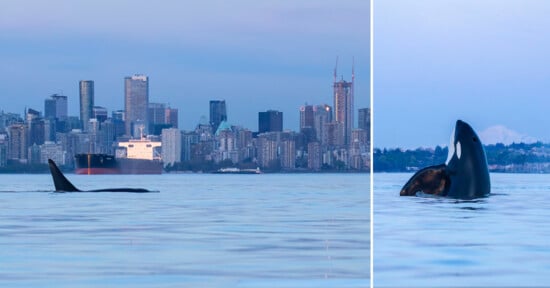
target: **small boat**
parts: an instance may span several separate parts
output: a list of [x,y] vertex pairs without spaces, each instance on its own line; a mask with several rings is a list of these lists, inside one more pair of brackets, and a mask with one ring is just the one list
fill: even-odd
[[241,169],[233,167],[230,167],[226,168],[222,168],[212,173],[219,174],[260,174],[262,173],[260,169],[261,168],[251,169]]

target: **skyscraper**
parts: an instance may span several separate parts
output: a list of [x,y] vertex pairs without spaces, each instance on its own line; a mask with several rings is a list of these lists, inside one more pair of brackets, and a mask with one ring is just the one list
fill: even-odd
[[140,137],[140,135],[135,135],[134,131],[139,131],[139,129],[134,129],[134,125],[143,125],[144,127],[143,131],[148,132],[148,116],[149,90],[149,84],[148,77],[144,75],[139,75],[137,74],[130,77],[125,77],[125,129],[128,136]]
[[322,142],[325,137],[324,136],[325,131],[324,128],[324,124],[332,122],[332,107],[326,104],[322,105],[318,105],[314,107],[314,127],[317,140],[317,141]]
[[353,128],[354,119],[353,115],[354,103],[353,105],[354,99],[353,87],[354,77],[354,69],[352,66],[352,81],[348,82],[344,80],[337,81],[337,67],[335,67],[334,74],[334,82],[333,86],[334,90],[334,101],[335,121],[343,124],[344,145],[349,145],[351,141],[351,132]]
[[87,124],[92,117],[94,102],[94,81],[88,80],[81,80],[79,83],[80,105],[80,117],[81,127],[86,131]]
[[173,108],[167,107],[165,113],[166,120],[165,118],[165,123],[169,124],[173,127],[171,128],[178,128],[178,110],[177,108]]
[[95,106],[93,107],[93,111],[92,115],[94,119],[95,117],[100,123],[105,121],[108,117],[108,112],[107,108],[100,106]]
[[370,133],[370,108],[360,108],[362,109],[358,109],[358,128],[367,131],[367,133]]
[[258,121],[259,133],[272,132],[282,132],[283,128],[283,112],[278,111],[274,110],[269,110],[265,112],[259,112],[258,117]]
[[165,124],[166,118],[166,114],[165,116],[166,110],[166,105],[162,103],[149,103],[148,106],[148,117],[150,124]]
[[212,128],[214,134],[217,130],[221,122],[227,120],[227,116],[226,105],[225,100],[211,100],[210,103],[210,124]]
[[45,118],[55,118],[59,120],[65,120],[68,115],[67,111],[68,109],[67,96],[57,95],[59,94],[54,94],[50,96],[50,99],[45,99],[45,105],[44,114]]
[[305,128],[313,128],[314,126],[314,107],[311,105],[305,105],[300,107],[300,130],[304,129]]

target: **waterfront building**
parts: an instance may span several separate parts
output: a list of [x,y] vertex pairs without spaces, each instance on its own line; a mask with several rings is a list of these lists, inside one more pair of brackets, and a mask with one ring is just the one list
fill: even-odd
[[281,141],[280,145],[281,149],[280,148],[281,154],[280,153],[281,164],[281,168],[289,170],[295,169],[296,167],[296,149],[295,140],[291,138],[287,139],[285,139]]
[[222,121],[226,121],[227,119],[227,115],[226,104],[225,100],[211,100],[209,104],[210,112],[210,122],[209,122],[212,127],[212,131],[217,131],[218,127]]
[[240,159],[239,158],[239,152],[238,150],[236,133],[230,128],[222,129],[223,125],[228,122],[223,121],[220,125],[216,134],[219,142],[218,151],[218,158],[216,162],[223,161],[228,159],[232,161],[232,163],[238,163]]
[[196,132],[193,131],[189,132],[182,133],[182,151],[181,153],[182,161],[190,161],[192,158],[193,147],[194,145],[199,143],[199,136]]
[[261,168],[276,169],[281,165],[278,158],[278,132],[270,132],[258,135],[257,142],[257,155],[258,163]]
[[125,77],[125,132],[127,136],[132,136],[138,138],[142,137],[135,132],[139,132],[139,126],[143,126],[145,132],[149,131],[148,124],[149,124],[148,117],[149,91],[149,80],[147,76],[137,74],[129,77]]
[[169,165],[173,165],[175,163],[181,162],[182,157],[181,152],[182,154],[182,134],[180,130],[176,128],[170,128],[168,129],[162,129],[161,135],[162,141],[162,156],[163,162],[165,167]]
[[86,129],[86,124],[88,123],[89,119],[93,118],[94,96],[94,81],[88,80],[82,80],[79,82],[80,114],[80,121],[82,129]]
[[45,143],[39,146],[40,156],[40,163],[46,164],[48,163],[48,159],[52,159],[53,160],[59,165],[65,165],[65,161],[66,157],[65,152],[61,144],[56,142],[46,141]]
[[321,169],[322,165],[322,159],[321,146],[319,142],[311,142],[309,143],[308,144],[308,169],[310,169],[314,171],[318,171]]
[[258,133],[275,132],[283,132],[283,112],[278,111],[274,110],[269,110],[265,112],[259,112],[258,117],[258,126],[259,128]]
[[27,162],[28,144],[28,130],[26,125],[22,123],[16,123],[18,124],[13,124],[8,127],[8,159],[16,160],[22,162]]
[[9,139],[8,134],[3,132],[0,132],[0,167],[5,167],[7,164],[8,155]]

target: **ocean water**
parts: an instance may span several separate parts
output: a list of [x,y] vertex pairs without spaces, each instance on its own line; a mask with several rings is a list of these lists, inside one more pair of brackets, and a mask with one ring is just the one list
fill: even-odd
[[157,193],[55,193],[50,175],[0,175],[0,287],[369,287],[370,237],[369,174],[279,174],[245,175],[176,174],[160,175],[66,175],[80,189],[96,189],[110,187],[138,187],[157,190]]
[[418,197],[399,197],[399,190],[412,174],[393,174],[375,173],[374,181],[374,287],[529,287],[533,286],[546,287],[550,286],[550,175],[520,174],[491,174],[492,193],[490,197],[474,201],[462,201],[440,198]]

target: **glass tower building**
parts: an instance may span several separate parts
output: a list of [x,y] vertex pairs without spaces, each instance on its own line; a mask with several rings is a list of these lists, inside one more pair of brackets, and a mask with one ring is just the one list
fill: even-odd
[[125,129],[126,135],[139,138],[142,135],[135,135],[135,131],[141,131],[134,125],[144,125],[143,130],[146,134],[149,129],[148,113],[149,97],[149,82],[147,76],[137,74],[130,77],[125,77]]
[[86,80],[81,80],[79,83],[80,105],[80,116],[81,126],[84,131],[86,131],[88,125],[89,119],[93,118],[94,96],[94,81]]
[[212,128],[214,134],[217,130],[221,122],[227,120],[227,116],[226,105],[225,100],[211,100],[210,103],[210,124]]

